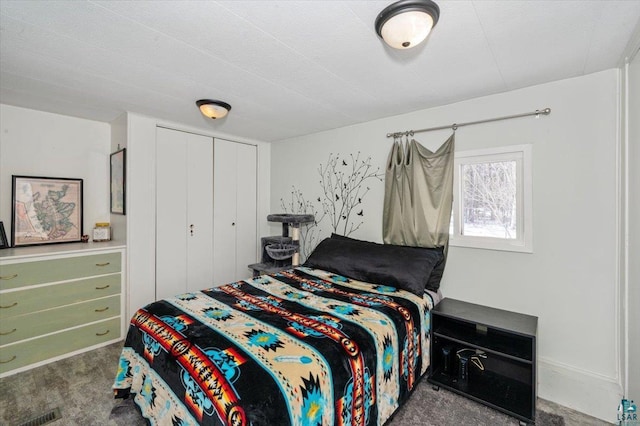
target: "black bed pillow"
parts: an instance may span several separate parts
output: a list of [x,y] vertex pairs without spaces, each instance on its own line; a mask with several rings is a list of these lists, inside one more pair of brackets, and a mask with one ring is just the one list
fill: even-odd
[[[436,292],[438,291],[443,274],[446,262],[446,258],[443,254],[440,259],[434,267],[425,285],[425,288],[430,290]],[[338,234],[332,233],[331,238],[337,239],[366,242],[364,241],[355,239]],[[443,253],[443,249],[441,246],[436,248],[422,248],[425,250],[433,250],[438,252]]]
[[424,294],[425,287],[437,292],[437,286],[435,289],[427,287],[430,276],[435,268],[443,259],[442,249],[431,249],[383,244],[379,244],[335,235],[320,242],[303,266],[325,270],[357,280],[377,284],[391,286],[409,291],[419,296]]

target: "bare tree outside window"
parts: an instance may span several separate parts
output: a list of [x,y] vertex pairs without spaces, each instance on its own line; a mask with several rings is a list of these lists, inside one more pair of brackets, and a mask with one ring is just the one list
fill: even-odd
[[456,152],[455,157],[454,195],[450,233],[450,245],[463,247],[533,253],[532,188],[532,145],[513,145]]
[[462,212],[463,216],[462,229],[462,234],[466,236],[475,236],[511,239],[517,238],[517,188],[516,161],[500,161],[479,163],[463,164],[462,169],[463,186],[462,195]]

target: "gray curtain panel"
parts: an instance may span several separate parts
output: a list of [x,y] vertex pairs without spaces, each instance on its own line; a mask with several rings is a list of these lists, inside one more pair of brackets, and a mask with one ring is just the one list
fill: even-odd
[[421,247],[445,247],[445,254],[448,244],[453,195],[454,149],[454,133],[434,153],[413,140],[405,146],[401,143],[395,141],[389,156],[385,176],[385,191],[383,217],[383,243]]

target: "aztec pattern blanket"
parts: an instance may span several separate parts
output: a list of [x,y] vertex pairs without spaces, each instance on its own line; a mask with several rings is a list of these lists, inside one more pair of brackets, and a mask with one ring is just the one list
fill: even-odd
[[383,424],[406,399],[429,365],[429,320],[434,301],[428,293],[422,298],[411,293],[391,287],[360,282],[321,270],[298,267],[293,269],[157,301],[139,310],[132,318],[113,387],[121,395],[131,392],[142,414],[153,425],[368,425]]

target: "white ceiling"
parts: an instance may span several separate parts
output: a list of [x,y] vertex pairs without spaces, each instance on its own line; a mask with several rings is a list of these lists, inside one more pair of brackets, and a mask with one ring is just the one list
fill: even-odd
[[[0,99],[2,103],[109,122],[126,110],[188,125],[259,140],[274,141],[547,82],[592,73],[617,66],[640,21],[640,0],[613,1],[515,0],[438,1],[441,10],[440,21],[425,43],[413,49],[399,51],[388,48],[377,36],[373,24],[378,13],[394,0],[368,1],[5,1],[0,1]],[[200,98],[222,99],[234,107],[226,119],[214,121],[202,117],[194,104]]]

